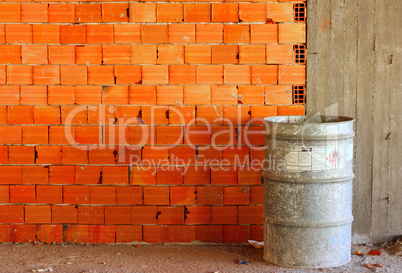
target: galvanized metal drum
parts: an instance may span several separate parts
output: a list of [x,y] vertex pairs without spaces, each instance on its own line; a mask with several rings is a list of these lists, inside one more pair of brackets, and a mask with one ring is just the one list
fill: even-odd
[[353,165],[353,119],[346,117],[318,116],[281,116],[265,118],[265,130],[263,134],[265,139],[264,188],[264,260],[270,263],[286,267],[307,268],[316,268],[340,266],[349,262],[351,249],[352,197]]

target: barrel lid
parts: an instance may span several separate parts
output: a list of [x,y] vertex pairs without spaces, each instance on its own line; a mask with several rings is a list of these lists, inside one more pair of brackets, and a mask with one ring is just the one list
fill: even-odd
[[302,125],[307,124],[321,124],[336,123],[353,122],[354,120],[353,118],[344,116],[337,116],[315,115],[306,115],[302,116],[298,115],[299,116],[276,116],[268,117],[264,118],[264,121],[268,123],[279,123],[282,125],[287,125],[285,124],[293,125],[298,124]]

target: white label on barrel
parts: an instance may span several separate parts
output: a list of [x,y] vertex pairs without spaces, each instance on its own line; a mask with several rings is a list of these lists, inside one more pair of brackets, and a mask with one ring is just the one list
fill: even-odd
[[296,146],[289,150],[286,156],[286,169],[289,171],[312,171],[333,170],[343,168],[344,164],[344,160],[343,156],[340,152],[338,147],[317,146],[313,147],[306,147]]

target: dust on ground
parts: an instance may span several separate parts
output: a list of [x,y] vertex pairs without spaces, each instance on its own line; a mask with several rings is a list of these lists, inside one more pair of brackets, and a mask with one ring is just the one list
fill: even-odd
[[[88,245],[71,244],[49,245],[15,244],[8,243],[0,245],[0,272],[51,272],[66,272],[70,273],[103,272],[201,272],[209,273],[214,272],[290,272],[378,272],[402,272],[402,252],[393,252],[396,248],[389,244],[376,247],[361,245],[352,246],[352,261],[342,267],[310,270],[302,269],[292,269],[274,266],[263,261],[263,250],[245,246],[218,245],[212,246],[188,245]],[[366,255],[371,248],[382,251],[381,256],[374,256]],[[366,263],[381,264],[385,267],[376,267],[369,269]],[[238,265],[239,259],[251,261],[249,265]],[[357,250],[361,252],[363,256],[354,255]]]

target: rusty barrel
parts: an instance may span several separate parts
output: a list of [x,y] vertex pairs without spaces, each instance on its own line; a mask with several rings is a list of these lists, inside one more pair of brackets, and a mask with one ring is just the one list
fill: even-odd
[[264,260],[275,265],[299,268],[318,268],[339,266],[350,262],[351,242],[352,203],[353,161],[353,119],[348,117],[334,116],[280,116],[265,118],[264,137],[265,151],[263,168],[264,188]]

